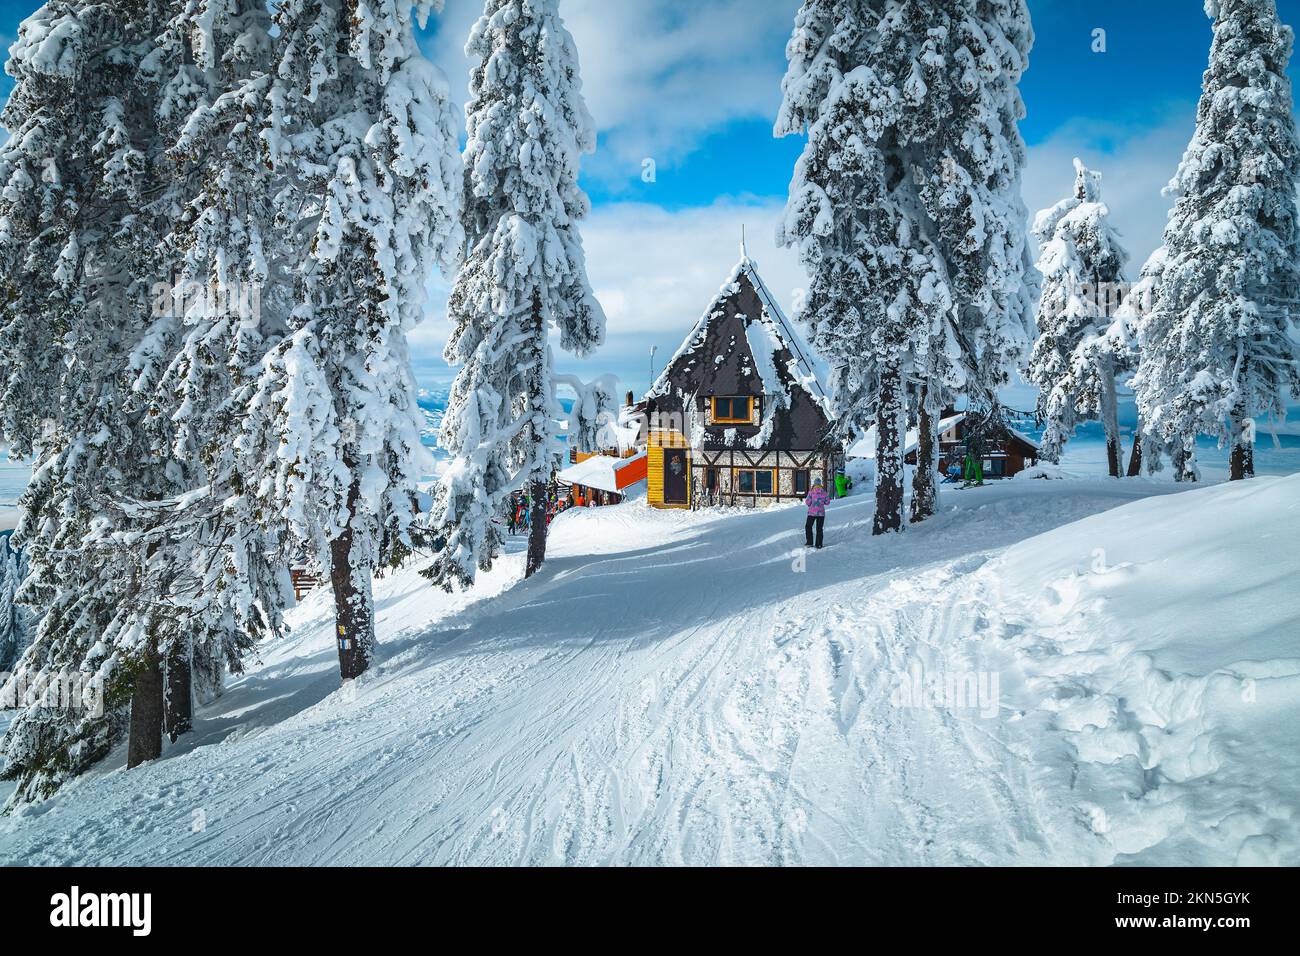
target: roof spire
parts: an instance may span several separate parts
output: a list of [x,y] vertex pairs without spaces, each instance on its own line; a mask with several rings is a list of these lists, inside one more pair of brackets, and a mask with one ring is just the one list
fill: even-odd
[[745,224],[742,222],[741,232],[742,230],[741,247],[741,251],[742,261],[747,261],[748,257],[745,236]]

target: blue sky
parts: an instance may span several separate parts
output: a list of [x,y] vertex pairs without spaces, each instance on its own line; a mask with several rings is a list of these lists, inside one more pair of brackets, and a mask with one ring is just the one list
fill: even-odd
[[[590,375],[613,371],[638,390],[647,384],[650,345],[658,345],[660,359],[673,352],[737,259],[741,226],[745,226],[750,251],[775,294],[787,305],[805,280],[794,256],[773,246],[772,235],[801,143],[796,139],[775,140],[771,132],[784,65],[784,47],[798,3],[786,0],[561,0],[561,11],[577,43],[589,106],[599,128],[599,150],[585,162],[583,181],[594,203],[584,234],[593,286],[610,319],[608,344],[582,364],[557,354],[560,368]],[[1105,196],[1131,253],[1132,275],[1159,240],[1169,202],[1161,195],[1191,134],[1211,33],[1199,0],[1029,0],[1037,38],[1022,88],[1029,115],[1021,128],[1031,151],[1023,189],[1030,213],[1063,197],[1072,184],[1071,160],[1076,154],[1103,173]],[[451,0],[421,37],[425,51],[447,74],[461,103],[468,75],[462,45],[482,2]],[[451,378],[439,355],[446,330],[443,283],[434,280],[428,318],[413,337],[418,376],[430,385]],[[0,34],[6,47],[36,3],[0,0]],[[1300,0],[1278,0],[1283,21],[1300,24]],[[1106,53],[1091,52],[1095,29],[1106,30]],[[654,182],[642,181],[645,160],[655,162]]]

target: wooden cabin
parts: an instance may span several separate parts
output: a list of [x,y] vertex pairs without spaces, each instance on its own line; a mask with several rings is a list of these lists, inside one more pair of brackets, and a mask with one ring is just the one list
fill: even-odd
[[633,486],[647,478],[647,453],[633,450],[620,456],[571,452],[571,465],[556,474],[557,483],[568,489],[571,507],[582,507],[620,503]]
[[[984,480],[1010,478],[1027,468],[1037,464],[1040,451],[1039,446],[1028,436],[1008,426],[1004,425],[982,436],[981,460]],[[968,451],[970,413],[947,410],[942,415],[937,428],[939,435],[938,472],[946,476],[954,465],[960,471]],[[874,461],[876,435],[874,425],[866,435],[849,449],[848,458]],[[916,466],[919,438],[918,429],[908,429],[904,445],[905,462],[909,465]]]
[[[1010,478],[1029,467],[1037,466],[1040,449],[1037,443],[1016,429],[1003,425],[982,436],[981,460],[984,480]],[[968,451],[968,427],[971,419],[968,413],[946,412],[939,425],[939,472],[946,475],[953,466],[960,469]],[[916,455],[914,449],[906,460],[908,464],[916,465]]]
[[744,255],[727,282],[650,389],[642,406],[647,419],[647,501],[657,508],[683,508],[711,504],[759,506],[783,500],[801,499],[818,476],[829,486],[837,461],[817,449],[831,418],[830,395],[816,373],[814,353],[783,314],[759,276],[754,262]]

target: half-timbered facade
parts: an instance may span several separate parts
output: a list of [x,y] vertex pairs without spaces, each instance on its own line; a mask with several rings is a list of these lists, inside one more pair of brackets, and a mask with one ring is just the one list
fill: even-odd
[[832,413],[827,391],[817,375],[815,357],[797,330],[786,318],[746,256],[648,392],[644,406],[648,421],[648,500],[657,507],[684,507],[713,504],[757,505],[803,497],[817,476],[829,485],[836,463],[830,454],[818,450]]

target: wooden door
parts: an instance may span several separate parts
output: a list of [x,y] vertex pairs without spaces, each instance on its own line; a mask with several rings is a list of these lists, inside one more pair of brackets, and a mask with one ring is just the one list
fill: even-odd
[[689,504],[689,457],[686,449],[665,448],[663,452],[664,456],[664,503],[669,504]]

